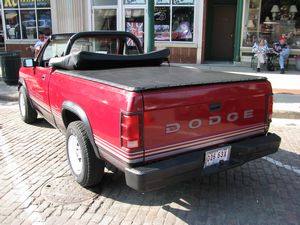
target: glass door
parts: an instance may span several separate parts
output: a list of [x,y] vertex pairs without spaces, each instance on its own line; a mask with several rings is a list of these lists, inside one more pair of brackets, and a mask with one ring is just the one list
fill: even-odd
[[144,9],[125,9],[125,31],[129,32],[133,34],[139,39],[142,46],[143,48],[144,46],[144,35],[145,29],[144,31],[145,26]]
[[[92,13],[93,11],[92,21],[93,25],[92,26],[94,30],[116,30],[125,31],[129,32],[133,34],[139,39],[143,49],[147,49],[147,36],[145,32],[147,31],[147,17],[146,12],[147,4],[146,6],[147,0],[92,0]],[[134,44],[132,43],[128,43],[129,46]]]
[[[143,49],[146,49],[145,34],[146,27],[145,18],[145,9],[143,8],[129,8],[125,7],[124,12],[125,17],[124,20],[124,30],[133,34],[138,38],[140,42]],[[129,47],[131,43],[128,43]]]
[[117,30],[117,8],[94,8],[94,14],[93,12],[94,18],[93,17],[94,26],[94,30]]
[[92,0],[92,9],[93,15],[92,19],[93,27],[94,30],[117,30],[118,28],[118,19],[120,10],[118,8],[118,0]]

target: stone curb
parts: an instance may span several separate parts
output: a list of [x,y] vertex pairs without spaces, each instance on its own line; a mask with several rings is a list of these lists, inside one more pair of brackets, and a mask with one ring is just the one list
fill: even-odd
[[288,111],[279,110],[275,110],[274,112],[273,110],[273,116],[271,117],[275,118],[288,119],[300,119],[300,112]]

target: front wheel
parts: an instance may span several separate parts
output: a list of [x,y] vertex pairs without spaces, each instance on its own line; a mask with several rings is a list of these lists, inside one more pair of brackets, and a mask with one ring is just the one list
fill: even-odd
[[91,187],[97,185],[101,180],[104,174],[104,161],[97,158],[94,152],[93,148],[91,144],[84,124],[80,121],[77,121],[70,123],[67,129],[66,140],[67,155],[68,161],[72,171],[72,173],[76,180],[81,186],[86,187]]
[[37,119],[37,114],[36,110],[32,107],[30,102],[27,96],[27,92],[23,85],[21,86],[19,90],[19,109],[22,120],[26,123],[30,124],[36,121]]

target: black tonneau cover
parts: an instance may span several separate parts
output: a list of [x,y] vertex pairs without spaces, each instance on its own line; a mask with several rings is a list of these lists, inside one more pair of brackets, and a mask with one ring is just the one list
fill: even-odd
[[105,84],[129,91],[140,91],[157,89],[169,87],[177,87],[201,85],[227,83],[251,81],[267,80],[267,78],[263,77],[244,75],[235,74],[211,71],[204,71],[197,69],[179,67],[179,66],[170,66],[162,65],[164,66],[150,67],[143,67],[102,70],[57,70],[57,72],[68,75]]
[[104,54],[91,52],[82,51],[74,53],[69,54],[65,56],[59,57],[51,58],[48,65],[56,69],[77,70],[91,70],[108,69],[115,68],[153,66],[158,66],[167,61],[170,53],[170,49],[163,49],[161,50],[155,51],[143,54],[129,55],[108,54]]

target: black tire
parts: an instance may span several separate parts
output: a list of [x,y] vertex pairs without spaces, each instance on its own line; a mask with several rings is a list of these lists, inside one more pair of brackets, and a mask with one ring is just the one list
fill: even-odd
[[37,114],[36,110],[32,107],[28,97],[26,89],[25,90],[24,86],[21,86],[19,90],[19,109],[21,118],[24,122],[29,124],[34,123],[37,119]]
[[104,161],[96,157],[94,150],[90,142],[84,123],[80,121],[77,121],[70,123],[67,129],[66,138],[66,144],[67,156],[68,160],[72,173],[76,180],[81,186],[86,187],[91,187],[99,184],[104,174],[104,168],[105,164]]

